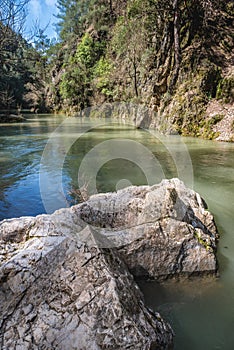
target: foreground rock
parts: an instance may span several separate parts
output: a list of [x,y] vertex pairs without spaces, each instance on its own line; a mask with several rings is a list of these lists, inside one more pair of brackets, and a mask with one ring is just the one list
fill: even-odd
[[184,275],[216,273],[217,269],[216,251],[217,231],[213,217],[207,210],[207,206],[198,193],[186,188],[182,182],[177,179],[164,180],[160,185],[132,187],[113,193],[94,196],[79,207],[80,216],[86,222],[96,227],[96,231],[100,233],[108,239],[105,243],[102,237],[101,244],[106,244],[110,246],[116,246],[134,276],[161,279]]
[[141,294],[126,265],[135,276],[145,276],[159,279],[184,274],[215,273],[217,266],[215,255],[217,233],[211,214],[206,211],[204,204],[199,195],[188,189],[178,180],[174,179],[154,186],[131,187],[114,193],[94,196],[84,203],[68,209],[61,209],[51,215],[41,215],[35,218],[25,218],[6,220],[0,224],[1,253],[0,282],[0,311],[1,349],[70,349],[171,349],[173,336],[170,326],[161,319],[160,315],[149,310],[144,306]]
[[25,218],[7,221],[1,225],[2,263],[0,272],[1,284],[0,294],[1,306],[0,310],[1,316],[1,349],[31,349],[83,349],[170,349],[172,342],[172,332],[170,326],[165,323],[158,314],[152,312],[144,306],[141,294],[131,275],[115,251],[99,249],[95,243],[91,244],[90,238],[92,234],[87,227],[82,235],[89,237],[89,245],[61,234],[63,231],[70,230],[75,233],[80,227],[76,220],[76,214],[73,209],[59,211],[51,216],[40,216],[35,219],[31,218]]

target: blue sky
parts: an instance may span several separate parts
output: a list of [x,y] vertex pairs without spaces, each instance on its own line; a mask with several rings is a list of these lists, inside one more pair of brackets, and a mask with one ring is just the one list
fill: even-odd
[[57,0],[31,0],[29,1],[28,10],[28,14],[27,19],[25,24],[25,28],[26,36],[28,36],[27,34],[31,31],[33,31],[33,27],[35,23],[35,22],[39,23],[40,28],[44,29],[48,24],[47,30],[46,28],[45,34],[50,38],[56,37],[56,33],[54,27],[54,23],[56,22],[56,18],[54,16],[57,12],[56,4]]

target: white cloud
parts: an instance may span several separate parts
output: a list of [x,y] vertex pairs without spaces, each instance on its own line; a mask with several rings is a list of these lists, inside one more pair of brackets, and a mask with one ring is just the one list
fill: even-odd
[[56,4],[57,0],[45,0],[46,5],[50,7],[56,7]]
[[40,0],[31,0],[29,4],[31,14],[35,17],[39,17],[40,15],[42,10]]

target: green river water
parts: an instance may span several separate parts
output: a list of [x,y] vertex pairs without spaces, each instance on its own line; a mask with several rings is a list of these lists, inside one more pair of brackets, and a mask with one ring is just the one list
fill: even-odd
[[210,350],[215,349],[230,350],[234,349],[234,150],[234,144],[171,136],[163,138],[155,133],[137,129],[130,125],[116,124],[108,120],[87,120],[48,115],[28,116],[26,122],[19,124],[0,124],[0,220],[7,218],[49,213],[59,208],[74,204],[77,199],[74,195],[79,181],[91,184],[91,193],[112,191],[131,184],[137,185],[151,183],[157,183],[163,178],[179,177],[201,194],[206,201],[210,210],[214,215],[221,236],[218,248],[219,271],[220,277],[216,279],[197,279],[186,282],[169,282],[160,286],[154,282],[139,282],[147,304],[152,308],[159,311],[165,319],[169,321],[175,333],[175,350]]

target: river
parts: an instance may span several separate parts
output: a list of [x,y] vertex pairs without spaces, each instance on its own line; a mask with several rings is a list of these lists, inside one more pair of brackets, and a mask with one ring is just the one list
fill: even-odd
[[234,348],[234,183],[234,144],[173,136],[163,138],[155,133],[137,129],[131,125],[117,124],[107,120],[66,119],[62,116],[46,115],[27,116],[27,121],[20,124],[0,124],[0,220],[7,218],[34,215],[47,212],[52,212],[56,209],[76,203],[78,180],[93,193],[113,190],[132,184],[158,183],[162,178],[179,177],[201,194],[206,201],[210,210],[214,215],[221,236],[218,251],[220,278],[205,280],[198,279],[180,283],[170,282],[162,285],[152,282],[140,282],[147,304],[152,308],[159,311],[172,326],[175,332],[175,350],[210,350],[215,349],[230,350]]

